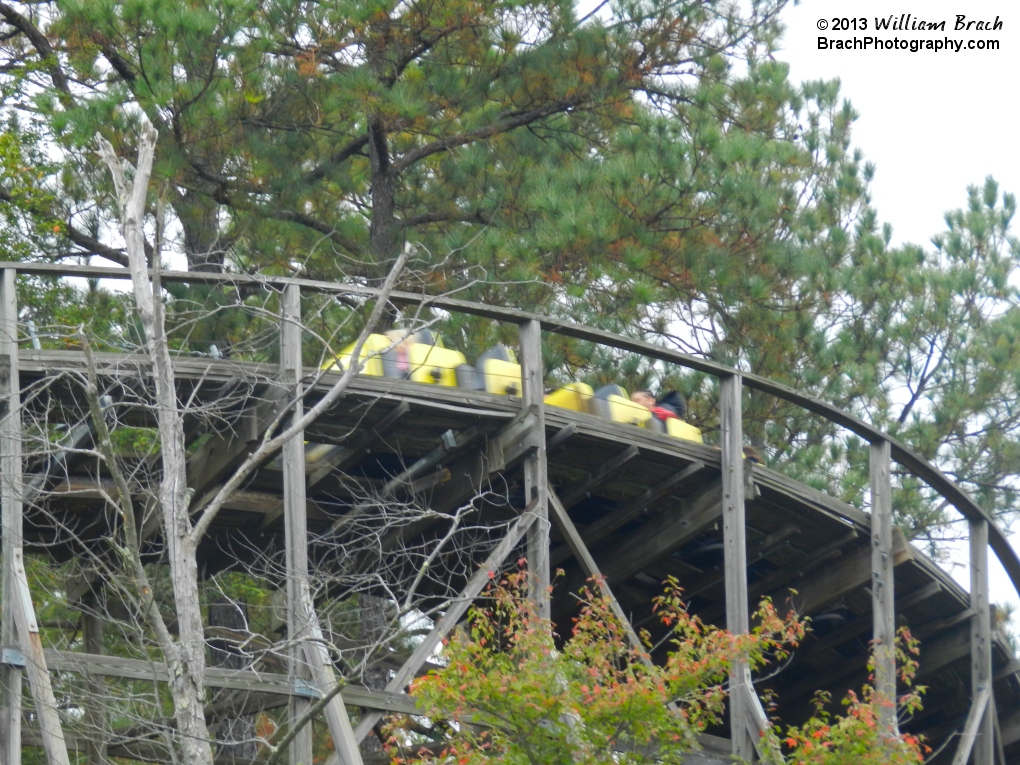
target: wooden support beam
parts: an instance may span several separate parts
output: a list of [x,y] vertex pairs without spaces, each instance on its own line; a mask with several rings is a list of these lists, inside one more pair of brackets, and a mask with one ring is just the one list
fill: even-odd
[[[319,620],[316,614],[310,593],[305,589],[303,602],[307,612],[306,619],[310,626],[309,635],[311,639],[304,647],[313,682],[321,694],[328,695],[342,680],[337,677],[333,663],[327,649]],[[335,753],[341,765],[362,765],[362,759],[358,741],[355,737],[343,699],[341,695],[333,695],[323,710],[333,741]]]
[[[301,431],[284,444],[282,451],[283,472],[287,639],[290,643],[288,669],[293,682],[310,680],[301,642],[308,634],[307,613],[304,605],[308,584],[308,550],[304,445],[304,437]],[[296,398],[292,416],[296,420],[303,416],[303,404],[298,388],[302,375],[302,354],[300,290],[295,284],[284,288],[281,301],[281,364],[280,375],[283,388]],[[292,765],[306,765],[312,761],[312,728],[308,724],[289,744],[289,760]],[[301,719],[311,705],[308,699],[293,697],[290,702],[290,725]]]
[[[48,765],[68,765],[69,758],[48,671],[24,566],[22,514],[24,491],[19,357],[17,323],[16,272],[7,268],[0,275],[0,400],[5,405],[0,420],[0,502],[2,506],[3,592],[2,626],[0,630],[0,648],[19,647],[22,653]],[[4,765],[18,765],[21,760],[21,671],[9,664],[0,664],[0,762]]]
[[[108,677],[164,683],[170,681],[169,671],[165,663],[98,654],[46,649],[44,653],[51,670],[77,673],[85,676]],[[299,697],[315,700],[323,695],[319,688],[306,682],[295,682],[289,675],[259,670],[241,670],[218,667],[207,667],[203,680],[208,687],[239,691],[249,694],[262,694],[274,696]],[[417,714],[421,711],[413,700],[405,694],[371,690],[363,686],[347,685],[340,693],[346,703],[364,708],[396,713]]]
[[[324,694],[328,694],[338,681],[324,646],[322,634],[310,593],[308,577],[308,549],[304,431],[296,433],[285,443],[282,451],[286,561],[287,633],[292,645],[289,672],[294,681],[309,680]],[[281,376],[284,386],[295,398],[292,415],[295,420],[304,415],[300,387],[303,371],[302,357],[300,288],[294,283],[286,287],[282,297],[281,334]],[[340,765],[362,765],[361,755],[341,696],[334,695],[324,710]],[[304,721],[302,730],[291,742],[289,752],[291,765],[308,765],[313,759],[311,721]],[[300,723],[312,704],[306,698],[292,697],[290,704],[290,724]]]
[[[522,412],[488,438],[487,448],[483,451],[469,450],[447,465],[451,479],[436,487],[429,503],[430,509],[438,513],[447,513],[469,501],[473,495],[483,491],[490,476],[499,471],[506,471],[531,453],[530,440],[534,432],[534,418],[530,413]],[[414,538],[440,521],[435,514],[387,532],[378,546],[378,551],[387,552]]]
[[[705,529],[721,519],[722,509],[722,494],[721,483],[714,479],[685,502],[682,510],[661,513],[613,544],[611,559],[605,561],[601,567],[602,573],[611,584],[622,583],[631,578],[645,567],[703,533]],[[566,592],[576,592],[584,583],[585,576],[572,576],[564,587]]]
[[[745,509],[745,459],[743,455],[742,414],[741,404],[742,384],[738,374],[720,378],[720,400],[722,505],[727,630],[734,634],[746,634],[749,630]],[[768,722],[752,684],[749,665],[746,659],[734,660],[730,673],[730,732],[733,757],[750,763],[757,753],[762,735],[768,728]]]
[[564,490],[562,499],[560,501],[563,507],[568,509],[589,496],[591,491],[620,471],[625,465],[641,453],[636,445],[631,445],[623,451],[606,461],[595,470],[588,474],[585,478]]
[[613,593],[569,516],[566,509],[558,498],[553,488],[550,485],[548,492],[552,518],[563,534],[567,544],[587,575],[596,581],[597,585],[609,602],[614,614],[624,629],[627,638],[633,648],[640,653],[644,661],[650,664],[651,660],[647,655],[647,650],[636,633],[627,615]]
[[[918,669],[915,682],[935,674],[969,654],[969,630],[964,624],[959,627],[940,634],[922,643]],[[811,697],[818,689],[831,689],[838,682],[855,674],[862,674],[862,680],[865,676],[865,655],[863,651],[856,660],[845,658],[842,663],[833,663],[823,671],[781,689],[781,697],[792,703],[798,699]],[[837,694],[845,689],[836,688]]]
[[[788,541],[790,537],[801,533],[800,529],[795,523],[786,524],[775,531],[768,534],[754,545],[747,547],[748,566],[768,557],[780,549],[788,547]],[[689,582],[685,581],[684,596],[688,601],[694,597],[725,582],[725,566],[722,571],[716,570],[707,571]]]
[[[969,525],[970,547],[970,605],[975,613],[971,618],[970,646],[971,664],[971,688],[973,703],[972,713],[978,714],[973,741],[973,765],[993,765],[994,753],[994,723],[991,712],[992,706],[986,701],[992,692],[992,648],[991,613],[989,595],[988,548],[988,522],[984,520],[970,520]],[[974,712],[978,707],[983,694],[986,700],[980,713]],[[961,741],[961,752],[966,739]],[[966,756],[960,763],[966,762]]]
[[[814,613],[837,600],[844,595],[867,585],[871,580],[871,546],[862,546],[837,557],[820,570],[813,570],[811,576],[772,591],[770,595],[778,604],[790,598],[799,612],[806,615]],[[911,548],[899,531],[895,528],[893,534],[892,559],[895,566],[913,559]],[[790,588],[798,590],[796,596],[790,596]]]
[[[279,407],[285,403],[289,390],[284,386],[272,385],[259,398],[246,406],[229,431],[214,434],[197,449],[188,459],[188,486],[194,493],[192,512],[196,511],[209,501],[216,492],[221,481],[231,470],[239,465],[258,444],[276,417]],[[284,324],[281,328],[281,342],[283,332],[288,332]]]
[[405,401],[401,401],[388,412],[372,427],[360,428],[350,435],[342,447],[307,471],[307,480],[309,489],[318,484],[332,472],[343,470],[364,456],[367,451],[385,440],[396,423],[410,412],[410,405]]
[[[410,406],[406,401],[402,401],[394,407],[373,427],[358,430],[351,434],[346,444],[335,448],[330,454],[312,465],[306,464],[306,494],[335,471],[341,471],[360,460],[371,447],[384,440],[393,425],[410,411]],[[283,514],[283,504],[282,500],[265,513],[261,527],[265,529],[276,523]],[[313,508],[313,503],[309,502],[309,510]]]
[[69,758],[58,712],[58,707],[53,691],[31,598],[21,548],[16,548],[12,553],[12,566],[16,580],[12,611],[21,649],[25,658],[25,666],[46,758],[48,765],[69,765]]
[[972,765],[992,765],[992,752],[990,746],[987,761],[979,760],[979,751],[976,752],[978,739],[982,737],[981,728],[985,725],[984,720],[989,709],[989,700],[991,696],[991,686],[987,685],[974,695],[971,708],[962,732],[959,746],[953,758],[952,765],[966,765],[973,750],[975,755]]
[[[797,649],[797,657],[802,660],[807,659],[821,652],[830,650],[837,647],[866,633],[873,628],[873,624],[864,616],[848,624],[842,625],[832,633],[821,638],[809,639]],[[902,613],[903,610],[927,599],[941,591],[942,587],[938,581],[933,581],[896,600],[897,612]]]
[[401,488],[407,489],[411,487],[414,481],[446,459],[452,458],[467,448],[470,444],[483,435],[481,428],[473,425],[455,434],[451,429],[447,431],[440,437],[440,444],[399,473],[388,480],[370,499],[360,502],[333,523],[327,533],[331,535],[340,532],[366,512],[392,496]]
[[883,440],[872,443],[870,449],[870,466],[872,565],[873,646],[875,665],[875,690],[880,700],[878,721],[882,734],[890,740],[898,739],[895,639],[896,641],[892,503],[890,443]]
[[527,551],[530,593],[537,606],[539,617],[550,618],[551,611],[549,547],[548,474],[545,434],[544,393],[544,374],[541,347],[541,326],[538,321],[530,320],[519,325],[521,354],[522,394],[522,409],[535,419],[531,438],[533,450],[526,459],[524,465],[525,495],[537,521],[529,526]]
[[[0,505],[2,512],[2,597],[0,617],[0,649],[14,649],[19,643],[14,617],[17,580],[14,564],[15,554],[22,546],[22,479],[20,390],[17,333],[16,271],[5,269],[0,274],[0,400],[3,406],[0,422]],[[20,765],[21,757],[22,673],[16,666],[0,663],[0,765]]]
[[550,438],[547,441],[547,455],[551,454],[566,445],[567,441],[575,435],[578,431],[576,423],[570,423],[558,431]]
[[[694,475],[704,469],[704,463],[697,461],[687,466],[673,475],[648,489],[621,509],[610,513],[598,520],[579,529],[583,540],[587,545],[592,546],[619,528],[645,513],[651,505],[659,501],[675,488]],[[564,545],[553,551],[551,555],[551,565],[557,565],[570,557],[570,548]]]
[[[90,699],[86,699],[85,712],[85,720],[92,733],[89,738],[86,748],[87,765],[109,765],[108,748],[108,732],[109,723],[102,705],[103,691],[102,683],[95,678],[89,678],[86,683]],[[104,620],[88,612],[82,618],[84,647],[87,652],[100,655],[104,654]],[[47,655],[48,666],[52,666]]]
[[[461,594],[449,607],[430,632],[418,646],[406,662],[388,683],[385,690],[389,692],[401,692],[436,649],[441,641],[456,625],[466,613],[472,602],[483,590],[495,573],[499,571],[507,558],[538,518],[530,506],[522,514],[468,582]],[[355,739],[360,742],[381,719],[382,713],[374,712],[363,716],[354,730]],[[336,757],[331,757],[326,765],[336,765]]]

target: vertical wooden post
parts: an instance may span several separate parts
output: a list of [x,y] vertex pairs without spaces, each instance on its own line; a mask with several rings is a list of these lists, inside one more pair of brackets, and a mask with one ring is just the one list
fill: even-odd
[[870,444],[870,480],[871,502],[873,646],[875,654],[875,688],[880,697],[879,724],[884,735],[891,737],[899,736],[896,705],[895,606],[893,539],[892,534],[891,451],[889,442],[884,439]]
[[541,350],[541,325],[537,320],[531,320],[520,325],[521,362],[522,366],[522,401],[524,409],[534,417],[535,423],[531,436],[534,449],[524,463],[525,493],[536,519],[529,528],[527,536],[527,551],[530,580],[531,596],[537,605],[539,614],[547,619],[551,617],[549,546],[548,479],[546,456],[544,407],[544,375]]
[[[103,680],[93,677],[88,680],[88,689],[91,699],[85,711],[86,719],[90,729],[86,748],[87,765],[108,765],[107,740],[108,736],[106,714],[103,704]],[[83,618],[83,635],[85,652],[92,654],[104,654],[104,623],[100,618],[92,614],[86,614]]]
[[[969,524],[970,548],[970,604],[975,613],[971,620],[971,672],[972,698],[976,700],[987,689],[990,700],[992,692],[991,617],[989,597],[988,566],[988,522],[984,520],[971,520]],[[994,703],[986,703],[973,747],[973,765],[993,765],[994,753],[994,722],[993,717]]]
[[[298,433],[285,444],[282,450],[286,563],[287,631],[290,648],[289,673],[294,681],[310,680],[307,664],[304,660],[301,641],[308,631],[308,613],[304,606],[308,572],[305,462],[303,433]],[[302,376],[302,358],[300,288],[296,285],[287,285],[283,292],[281,310],[281,376],[283,384],[295,392],[297,399],[293,407],[293,419],[303,416],[303,406],[297,386]],[[290,765],[312,765],[312,725],[306,725],[289,745]],[[292,724],[307,712],[312,703],[306,698],[291,696],[289,712]]]
[[[742,382],[739,374],[720,378],[721,461],[723,503],[722,507],[727,630],[737,635],[749,631],[749,614],[746,569],[745,488],[741,403]],[[730,672],[730,720],[732,751],[734,757],[750,763],[756,749],[756,741],[752,733],[755,726],[754,694],[748,664],[744,661],[737,661]]]
[[[0,504],[2,508],[2,620],[0,624],[0,649],[14,649],[18,644],[14,615],[17,583],[13,564],[22,544],[22,523],[20,407],[17,331],[16,272],[6,268],[0,275],[0,401],[3,407],[0,423]],[[21,765],[22,669],[7,663],[0,663],[0,765]]]

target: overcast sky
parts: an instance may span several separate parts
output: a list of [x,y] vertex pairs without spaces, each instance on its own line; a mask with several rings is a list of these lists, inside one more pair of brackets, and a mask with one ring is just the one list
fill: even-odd
[[[964,206],[966,186],[981,183],[989,173],[999,181],[1001,190],[1020,193],[1020,152],[1017,81],[1020,70],[1020,6],[1005,1],[885,0],[805,0],[784,12],[786,31],[779,59],[790,63],[793,81],[840,78],[843,92],[859,113],[852,140],[876,166],[872,197],[881,219],[893,225],[894,242],[925,243],[944,228],[943,212]],[[818,50],[818,36],[842,40],[869,35],[886,38],[999,40],[1000,50],[923,51],[891,50]],[[897,21],[902,13],[932,22],[945,21],[946,31],[873,31],[876,17],[887,19],[891,13]],[[966,12],[966,21],[1001,19],[1001,31],[953,31],[957,15]],[[833,18],[866,18],[868,31],[833,31]],[[824,33],[818,29],[818,20],[825,20],[829,27]]]
[[[944,211],[964,206],[967,185],[980,184],[987,175],[995,176],[1001,190],[1020,194],[1020,110],[1017,79],[1020,68],[1020,5],[986,0],[948,1],[805,0],[785,10],[786,31],[779,59],[790,63],[792,81],[840,78],[843,96],[851,101],[860,115],[853,132],[853,142],[876,167],[871,197],[881,220],[893,225],[893,242],[927,244],[931,237],[944,229]],[[819,50],[818,38],[847,39],[872,37],[926,40],[999,40],[999,50],[923,51],[895,50]],[[876,18],[888,19],[891,13],[897,22],[903,14],[912,14],[912,20],[945,21],[945,31],[875,31]],[[1020,600],[997,562],[992,563],[992,600],[1020,604]],[[960,13],[969,21],[1003,22],[1000,31],[953,30]],[[954,576],[968,587],[967,554],[960,549],[952,554]],[[866,19],[867,31],[833,31],[836,18]],[[1020,534],[1013,533],[1013,546],[1020,546]],[[819,20],[825,21],[829,29],[820,32]]]

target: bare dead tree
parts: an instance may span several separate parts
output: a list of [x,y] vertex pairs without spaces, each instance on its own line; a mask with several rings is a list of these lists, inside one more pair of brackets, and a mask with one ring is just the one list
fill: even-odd
[[[158,267],[162,220],[156,207],[155,271],[149,271],[144,232],[155,130],[143,121],[136,167],[126,169],[109,144],[100,139],[101,153],[115,181],[132,281],[132,308],[138,327],[123,326],[119,340],[93,336],[86,327],[42,327],[43,333],[83,348],[85,363],[48,376],[22,392],[30,505],[36,524],[51,531],[35,545],[49,546],[55,563],[35,583],[60,615],[48,619],[55,670],[72,670],[58,676],[57,690],[68,723],[93,764],[114,756],[183,763],[249,762],[257,758],[279,759],[302,728],[324,712],[341,688],[350,684],[381,690],[413,651],[420,634],[428,632],[473,573],[477,559],[498,544],[514,513],[481,518],[481,508],[507,507],[507,488],[478,482],[452,505],[435,508],[429,494],[442,477],[408,470],[399,454],[377,477],[347,471],[341,445],[305,443],[305,459],[317,482],[330,477],[329,500],[316,510],[330,523],[310,536],[305,622],[284,631],[283,607],[288,573],[284,547],[273,533],[220,534],[221,516],[260,502],[267,518],[280,516],[283,501],[259,487],[280,482],[280,452],[339,404],[363,365],[351,362],[330,385],[320,385],[324,372],[297,381],[279,378],[277,364],[218,359],[214,381],[202,370],[179,379],[180,349],[203,320],[237,310],[263,325],[245,341],[265,359],[273,358],[282,294],[204,304],[200,297],[167,302]],[[294,670],[293,656],[311,656],[309,648],[325,657],[334,683],[296,716],[279,712],[288,695],[267,693],[263,683],[241,688],[237,677],[315,676],[314,662]],[[414,251],[409,247],[397,258],[358,333],[351,358],[358,359],[369,334],[393,307],[387,300]],[[238,449],[225,471],[195,489],[211,444]],[[234,671],[225,686],[209,691],[210,671]],[[315,338],[325,359],[335,358],[334,336]],[[337,440],[342,443],[358,429],[355,421]],[[111,649],[120,659],[101,661],[96,656]],[[356,748],[343,762],[361,762]],[[302,322],[292,312],[283,321]]]

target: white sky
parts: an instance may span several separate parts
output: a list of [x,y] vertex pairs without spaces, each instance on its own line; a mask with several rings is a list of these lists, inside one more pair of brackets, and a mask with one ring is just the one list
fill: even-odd
[[[893,225],[894,242],[926,243],[943,229],[943,212],[964,206],[966,188],[993,174],[1003,190],[1020,193],[1020,141],[1018,135],[1017,74],[1020,70],[1020,7],[1004,1],[888,0],[806,0],[784,11],[786,29],[778,59],[790,63],[792,81],[840,78],[843,92],[860,114],[853,133],[854,143],[876,167],[872,198],[882,220]],[[860,36],[936,39],[999,39],[1000,51],[984,51],[818,50],[818,36],[847,39]],[[946,32],[873,32],[876,15],[887,19],[889,15],[912,14],[915,18],[946,22]],[[1002,31],[952,31],[958,14],[963,11],[969,20],[994,20],[997,14],[1003,23]],[[833,17],[866,18],[868,32],[833,32]],[[816,25],[821,18],[830,23],[827,32],[820,32]]]
[[[1001,191],[1020,193],[1020,152],[1017,77],[1020,70],[1020,5],[984,0],[949,2],[942,0],[858,1],[806,0],[785,10],[786,31],[778,58],[790,64],[792,81],[840,78],[844,95],[861,115],[853,130],[853,142],[877,168],[871,194],[880,219],[893,225],[893,243],[926,243],[944,228],[943,213],[965,205],[967,185],[980,184],[989,173],[999,181]],[[919,39],[999,40],[999,51],[819,50],[818,38],[868,37]],[[946,22],[946,31],[875,31],[875,17],[885,18],[911,13],[915,19]],[[1020,603],[1020,599],[996,560],[992,563],[992,601]],[[959,13],[970,20],[1002,21],[1001,31],[953,30]],[[833,19],[848,17],[867,20],[868,31],[833,31]],[[956,565],[951,571],[965,587],[970,587],[966,565]],[[966,564],[968,554],[963,549],[953,554],[953,561]],[[830,27],[824,32],[818,30],[818,20],[825,20]],[[1020,533],[1012,541],[1020,548]]]

